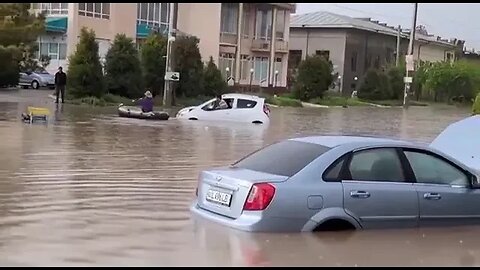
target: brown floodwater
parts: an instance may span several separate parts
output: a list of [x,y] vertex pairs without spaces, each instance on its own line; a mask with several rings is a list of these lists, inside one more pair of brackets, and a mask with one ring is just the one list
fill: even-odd
[[[449,107],[412,107],[405,111],[400,108],[349,108],[315,109],[273,108],[270,126],[182,121],[174,119],[162,122],[118,118],[112,108],[95,109],[70,105],[55,107],[43,91],[0,92],[0,265],[131,265],[266,266],[270,265],[313,266],[379,266],[480,265],[480,236],[480,227],[460,227],[425,229],[283,234],[244,233],[201,220],[191,219],[188,208],[194,196],[196,177],[200,170],[213,166],[225,165],[262,146],[278,140],[297,136],[329,134],[355,134],[394,137],[427,142],[431,140],[449,124],[468,115],[468,110]],[[52,110],[52,116],[48,124],[23,124],[18,117],[27,105],[46,106]]]

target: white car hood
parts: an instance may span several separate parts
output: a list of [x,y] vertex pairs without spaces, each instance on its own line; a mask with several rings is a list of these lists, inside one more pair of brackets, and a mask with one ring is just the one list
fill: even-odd
[[480,115],[476,116],[472,116],[454,123],[450,125],[441,133],[438,136],[430,145],[431,147],[451,156],[473,169],[480,172]]

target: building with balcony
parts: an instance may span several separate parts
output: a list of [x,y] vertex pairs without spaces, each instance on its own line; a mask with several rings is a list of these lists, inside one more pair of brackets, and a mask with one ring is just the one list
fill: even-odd
[[[290,13],[295,12],[295,4],[278,3],[179,3],[177,13],[177,27],[180,33],[194,35],[200,39],[199,47],[204,63],[212,57],[230,84],[245,86],[249,85],[266,87],[271,86],[286,87],[286,74],[288,58],[289,27]],[[46,24],[47,33],[39,38],[39,55],[48,55],[52,59],[47,69],[53,73],[59,66],[68,67],[68,55],[74,52],[79,38],[80,28],[85,27],[94,29],[99,47],[99,56],[103,60],[116,33],[123,33],[140,44],[152,30],[168,34],[170,3],[35,3],[31,6],[34,12],[44,11],[47,15]]]

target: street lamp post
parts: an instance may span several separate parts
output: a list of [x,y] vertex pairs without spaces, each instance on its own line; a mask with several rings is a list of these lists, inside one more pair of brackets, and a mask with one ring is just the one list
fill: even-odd
[[250,94],[251,92],[252,83],[254,70],[252,67],[250,70],[250,74],[249,89]]
[[226,74],[226,79],[227,83],[228,83],[230,68],[228,67],[225,68]]
[[342,76],[340,75],[338,75],[338,91],[341,92],[342,91],[341,86],[342,80],[341,82]]

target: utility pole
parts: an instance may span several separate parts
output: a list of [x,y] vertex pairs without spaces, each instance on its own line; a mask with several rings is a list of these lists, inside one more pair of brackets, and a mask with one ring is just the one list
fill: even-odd
[[[166,70],[166,72],[171,72],[173,68],[173,63],[172,44],[175,40],[177,24],[176,22],[177,18],[177,13],[178,3],[170,3],[169,10],[170,11],[169,16],[168,43],[167,41]],[[164,84],[163,105],[166,106],[171,106],[172,104],[173,86],[173,82],[165,78]]]
[[405,79],[404,98],[403,104],[404,108],[408,107],[408,95],[410,91],[410,85],[412,81],[412,77],[410,71],[414,72],[413,50],[414,41],[415,37],[415,33],[417,17],[418,3],[414,3],[414,11],[413,22],[412,27],[410,33],[410,38],[407,56],[406,57],[406,75]]
[[400,66],[399,65],[400,59],[400,52],[401,36],[401,25],[398,25],[397,39],[396,52],[396,67]]

